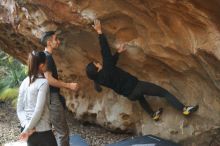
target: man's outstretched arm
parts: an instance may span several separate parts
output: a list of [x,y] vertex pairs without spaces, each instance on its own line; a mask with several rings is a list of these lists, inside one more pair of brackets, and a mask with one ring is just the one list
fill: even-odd
[[113,59],[113,64],[116,65],[119,58],[119,53],[117,52],[113,55],[112,59],[113,57],[112,61]]
[[107,40],[105,36],[102,32],[101,25],[99,20],[94,20],[94,25],[92,25],[95,30],[99,35],[99,41],[101,49],[101,53],[102,53],[103,60],[106,58],[111,58],[112,56],[110,48]]
[[99,41],[101,49],[101,51],[103,59],[106,57],[112,57],[111,51],[108,43],[106,38],[104,34],[99,34]]
[[124,46],[126,45],[122,44],[118,47],[120,48],[115,49],[118,51],[113,55],[112,59],[113,57],[113,64],[116,65],[119,58],[120,53],[124,52],[126,50]]
[[111,51],[107,40],[105,36],[102,32],[101,25],[99,20],[95,20],[94,23],[93,27],[99,35],[99,41],[101,49],[102,56],[103,60],[103,64],[104,66],[108,64],[109,65],[116,65],[117,61],[118,61],[119,55],[121,52],[125,51],[125,49],[124,44],[121,44],[118,49],[117,47],[117,52],[113,55],[112,56]]
[[53,77],[51,72],[49,71],[48,71],[44,73],[46,79],[48,80],[49,84],[49,85],[59,88],[64,88],[69,89],[75,91],[77,91],[79,87],[78,83],[66,83],[60,80],[58,80]]

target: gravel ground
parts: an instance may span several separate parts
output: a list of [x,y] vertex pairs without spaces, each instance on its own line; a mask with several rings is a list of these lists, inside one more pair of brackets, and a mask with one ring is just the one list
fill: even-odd
[[19,135],[19,127],[18,129],[19,124],[16,113],[15,109],[10,106],[12,105],[5,103],[0,103],[0,145],[6,142],[9,142],[17,140],[17,136]]
[[[79,121],[75,120],[73,115],[69,112],[66,112],[67,118],[68,123],[70,131],[70,134],[76,134],[80,135],[83,139],[85,139],[90,146],[103,146],[107,144],[113,143],[127,138],[132,136],[134,135],[124,134],[118,134],[112,133],[97,125],[87,124],[83,124]],[[19,131],[19,122],[16,113],[16,111],[10,104],[6,103],[1,103],[0,101],[0,146],[4,143],[12,142],[17,140],[20,132]],[[220,129],[215,129],[198,136],[190,138],[181,142],[183,146],[215,146],[220,146]]]
[[[73,115],[69,112],[67,112],[67,119],[71,135],[72,134],[78,134],[85,139],[90,146],[103,146],[107,144],[114,143],[114,142],[122,140],[132,136],[133,135],[125,134],[118,134],[112,133],[99,126],[90,124],[83,124],[79,121],[75,120]],[[0,103],[0,145],[4,144],[3,143],[15,141],[18,139],[19,131],[19,122],[16,113],[16,111],[10,104],[6,103]]]

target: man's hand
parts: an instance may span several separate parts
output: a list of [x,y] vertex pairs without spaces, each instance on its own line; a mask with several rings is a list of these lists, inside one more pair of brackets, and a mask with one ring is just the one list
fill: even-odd
[[122,44],[118,47],[120,48],[117,48],[117,52],[120,53],[124,52],[126,50],[125,45],[126,44]]
[[79,87],[78,83],[68,83],[68,88],[74,91],[76,91],[80,88]]
[[101,25],[99,20],[97,19],[95,20],[94,21],[94,25],[91,26],[96,30],[96,31],[98,34],[102,34]]

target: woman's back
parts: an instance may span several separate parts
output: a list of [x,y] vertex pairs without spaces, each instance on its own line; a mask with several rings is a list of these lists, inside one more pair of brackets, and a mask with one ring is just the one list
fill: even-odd
[[[29,77],[27,77],[22,83],[20,87],[20,92],[18,102],[18,112],[19,118],[22,123],[22,126],[26,126],[24,127],[29,129],[33,128],[36,128],[36,131],[46,131],[51,129],[50,123],[49,108],[48,109],[49,101],[49,87],[48,82],[45,78],[41,77],[36,78],[34,82],[29,85]],[[19,109],[23,109],[23,113],[19,113]]]

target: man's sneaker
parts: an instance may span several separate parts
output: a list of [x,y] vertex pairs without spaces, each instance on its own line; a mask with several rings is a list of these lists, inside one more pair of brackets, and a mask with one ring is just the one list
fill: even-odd
[[161,115],[163,111],[163,108],[161,108],[155,112],[152,117],[153,120],[158,121],[159,120]]
[[195,106],[185,106],[183,110],[183,115],[189,115],[194,112],[198,110],[199,106],[197,105]]

